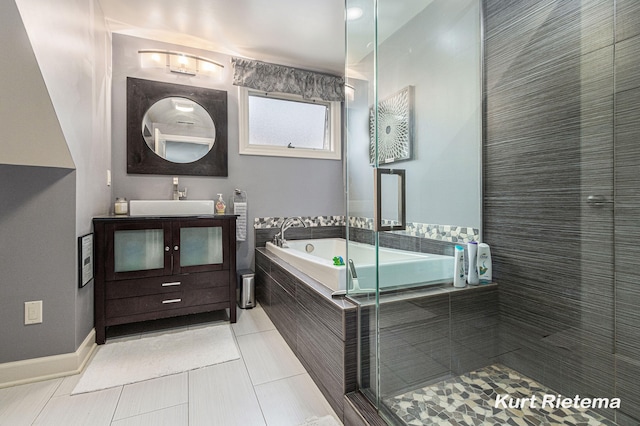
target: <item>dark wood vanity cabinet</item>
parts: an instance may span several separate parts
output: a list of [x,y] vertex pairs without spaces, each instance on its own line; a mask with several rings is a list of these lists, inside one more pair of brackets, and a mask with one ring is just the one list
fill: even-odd
[[235,227],[236,217],[232,215],[209,216],[147,217],[125,217],[109,216],[94,218],[95,266],[94,315],[97,344],[105,343],[107,327],[122,324],[217,310],[229,308],[230,322],[236,322],[236,300]]

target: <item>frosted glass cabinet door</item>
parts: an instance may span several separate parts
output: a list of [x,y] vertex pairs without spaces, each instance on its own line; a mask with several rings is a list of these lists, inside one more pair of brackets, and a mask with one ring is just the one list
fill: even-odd
[[222,264],[223,260],[222,227],[182,227],[180,230],[180,267],[214,264]]
[[229,240],[230,236],[228,226],[224,226],[224,221],[217,219],[207,219],[201,218],[196,220],[186,219],[174,220],[172,224],[173,228],[173,247],[174,251],[173,264],[173,273],[183,273],[215,271],[229,268]]
[[159,222],[151,223],[144,221],[123,221],[113,222],[105,226],[107,244],[105,248],[105,279],[112,280],[153,277],[171,274],[171,228],[170,223]]
[[124,272],[158,269],[164,268],[164,258],[165,250],[163,229],[144,229],[142,230],[123,230],[114,232],[114,273]]

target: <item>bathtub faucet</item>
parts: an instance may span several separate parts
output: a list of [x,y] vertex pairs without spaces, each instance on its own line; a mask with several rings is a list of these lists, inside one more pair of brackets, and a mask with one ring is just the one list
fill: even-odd
[[303,227],[307,227],[306,223],[302,219],[301,217],[288,217],[290,218],[285,218],[281,226],[281,229],[279,233],[275,235],[273,243],[277,246],[285,248],[289,248],[284,236],[285,231],[291,227],[297,222]]

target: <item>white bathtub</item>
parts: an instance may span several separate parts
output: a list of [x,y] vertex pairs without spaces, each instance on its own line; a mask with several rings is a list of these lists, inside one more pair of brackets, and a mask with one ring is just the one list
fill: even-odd
[[[453,256],[449,256],[419,253],[387,248],[378,248],[380,289],[385,289],[451,282],[453,278]],[[345,290],[347,281],[347,266],[333,266],[333,257],[340,256],[347,262],[345,239],[312,239],[310,240],[287,240],[289,248],[281,248],[267,241],[266,249],[298,269],[334,291]],[[359,289],[372,292],[375,288],[376,271],[375,266],[375,250],[373,246],[352,241],[349,245],[349,257],[354,263],[358,279]]]

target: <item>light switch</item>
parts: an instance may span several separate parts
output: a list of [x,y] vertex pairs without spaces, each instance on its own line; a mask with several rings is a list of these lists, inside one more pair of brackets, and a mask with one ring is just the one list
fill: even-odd
[[25,325],[32,324],[42,323],[42,301],[30,301],[24,303]]

